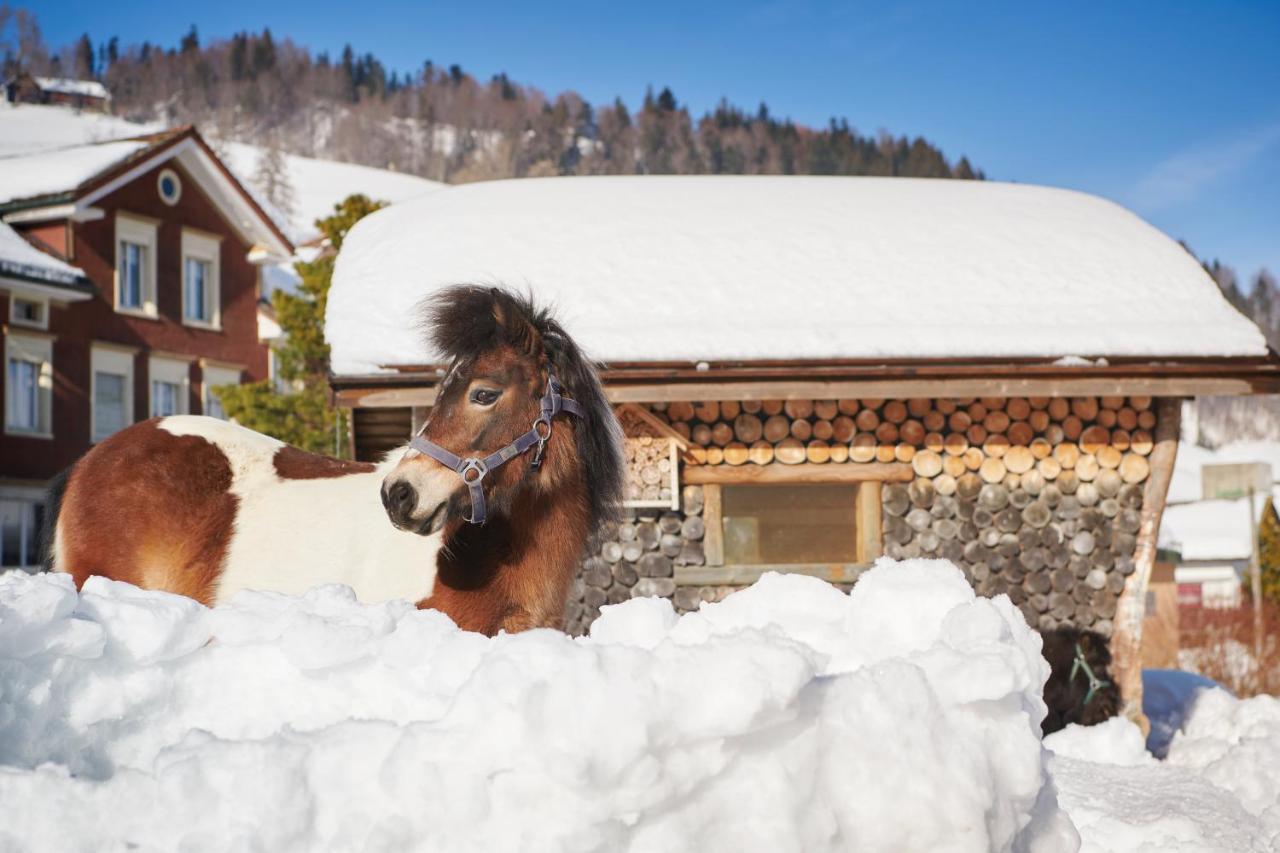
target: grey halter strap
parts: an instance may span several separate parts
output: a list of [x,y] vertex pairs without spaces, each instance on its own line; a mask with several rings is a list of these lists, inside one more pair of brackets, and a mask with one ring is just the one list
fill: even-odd
[[540,401],[540,413],[529,430],[498,450],[486,456],[462,458],[418,434],[412,438],[410,447],[428,456],[457,473],[467,487],[471,503],[471,515],[465,520],[474,524],[483,524],[486,519],[486,507],[482,483],[489,471],[536,447],[531,466],[536,469],[540,466],[545,449],[552,433],[554,418],[563,411],[581,419],[585,417],[585,411],[579,403],[562,397],[563,387],[553,374],[548,374],[547,391]]

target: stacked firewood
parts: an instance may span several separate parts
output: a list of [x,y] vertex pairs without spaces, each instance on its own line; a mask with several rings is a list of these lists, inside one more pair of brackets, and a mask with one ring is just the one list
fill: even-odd
[[671,481],[671,445],[669,440],[644,435],[636,437],[627,437],[624,442],[624,455],[628,474],[624,487],[624,500],[662,501],[670,501],[672,496]]

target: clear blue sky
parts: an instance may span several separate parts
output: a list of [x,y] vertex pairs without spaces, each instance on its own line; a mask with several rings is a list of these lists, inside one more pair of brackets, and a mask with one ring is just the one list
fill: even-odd
[[1222,258],[1247,278],[1263,265],[1280,274],[1280,1],[1265,2],[927,3],[569,3],[360,2],[228,0],[210,4],[125,2],[37,2],[32,5],[51,44],[67,43],[87,30],[96,43],[118,33],[125,44],[148,40],[172,46],[193,22],[204,40],[263,26],[302,45],[335,53],[347,42],[398,70],[417,69],[428,57],[439,64],[457,63],[482,78],[504,70],[516,81],[553,93],[572,88],[596,104],[620,96],[634,108],[647,85],[668,86],[698,114],[723,97],[750,108],[765,100],[774,113],[813,125],[841,115],[862,131],[926,136],[954,159],[964,153],[992,178],[1072,187],[1115,199],[1205,256]]

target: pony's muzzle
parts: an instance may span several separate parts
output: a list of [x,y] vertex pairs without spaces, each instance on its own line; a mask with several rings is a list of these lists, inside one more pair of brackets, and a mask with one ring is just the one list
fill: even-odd
[[392,476],[384,480],[381,490],[381,499],[385,510],[392,524],[399,529],[423,535],[429,535],[438,531],[444,526],[446,511],[446,501],[438,500],[433,503],[428,500],[428,508],[424,510],[420,509],[423,496],[409,478]]

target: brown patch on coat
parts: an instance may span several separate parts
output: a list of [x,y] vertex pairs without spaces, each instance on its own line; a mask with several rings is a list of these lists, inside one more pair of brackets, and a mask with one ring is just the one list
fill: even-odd
[[377,469],[373,463],[337,459],[304,451],[291,446],[283,446],[273,455],[273,463],[277,476],[282,479],[295,480],[337,478],[356,474],[371,473]]
[[231,491],[232,469],[221,449],[199,436],[177,436],[159,428],[157,418],[128,427],[95,446],[72,468],[58,519],[59,545],[54,568],[71,574],[79,587],[92,574],[140,586],[185,595],[211,606],[233,531],[238,501]]

